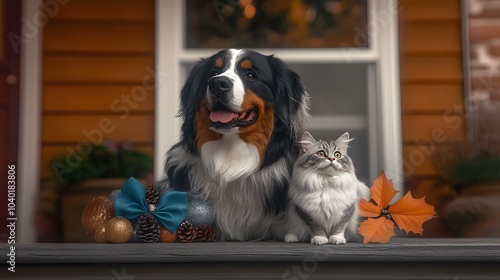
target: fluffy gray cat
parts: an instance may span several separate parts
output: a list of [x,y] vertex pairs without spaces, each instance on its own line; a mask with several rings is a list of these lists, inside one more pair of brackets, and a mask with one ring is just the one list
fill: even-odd
[[348,144],[351,140],[347,131],[336,140],[329,143],[322,140],[316,141],[309,132],[304,132],[301,141],[301,154],[294,165],[289,192],[289,201],[286,212],[287,234],[284,239],[285,242],[296,242],[310,240],[311,244],[321,245],[326,243],[343,244],[348,240],[358,240],[357,229],[359,217],[358,212],[358,202],[361,197],[369,198],[369,188],[357,179],[352,161],[347,154]]

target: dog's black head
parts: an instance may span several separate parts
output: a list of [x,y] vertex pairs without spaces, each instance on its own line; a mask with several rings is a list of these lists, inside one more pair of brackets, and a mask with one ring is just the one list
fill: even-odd
[[181,115],[184,119],[181,140],[193,154],[199,154],[203,145],[207,142],[221,139],[224,135],[236,134],[248,144],[254,145],[259,151],[262,167],[271,164],[296,148],[294,144],[302,132],[301,127],[303,119],[307,115],[308,97],[298,75],[287,67],[283,61],[273,56],[266,56],[257,52],[245,50],[227,49],[197,63],[191,71],[186,83],[181,92]]

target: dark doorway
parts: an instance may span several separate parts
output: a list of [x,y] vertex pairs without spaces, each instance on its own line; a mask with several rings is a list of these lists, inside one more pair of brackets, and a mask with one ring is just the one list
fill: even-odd
[[[20,53],[18,48],[14,49],[8,39],[8,34],[15,35],[17,37],[21,36],[21,1],[13,0],[0,0],[0,187],[0,205],[2,205],[2,209],[0,209],[0,221],[5,222],[8,216],[7,201],[8,197],[7,184],[9,165],[15,165],[17,175],[18,135],[19,95],[19,77]],[[7,226],[0,226],[0,241],[4,241],[8,238]]]

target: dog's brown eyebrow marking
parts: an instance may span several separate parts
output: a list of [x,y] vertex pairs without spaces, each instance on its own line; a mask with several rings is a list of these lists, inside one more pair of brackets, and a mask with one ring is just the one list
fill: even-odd
[[243,60],[240,65],[242,65],[240,66],[244,69],[250,69],[252,66],[252,62],[250,60],[246,59],[247,60]]
[[223,62],[222,57],[221,59],[220,57],[216,59],[215,62],[215,66],[217,67],[221,67],[223,66]]

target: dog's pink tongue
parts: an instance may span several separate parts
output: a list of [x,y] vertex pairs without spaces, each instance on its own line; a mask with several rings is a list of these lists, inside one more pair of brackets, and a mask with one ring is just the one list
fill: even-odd
[[217,111],[215,112],[211,112],[210,114],[210,118],[212,122],[228,123],[232,121],[233,119],[238,117],[238,114],[233,112],[221,111]]

